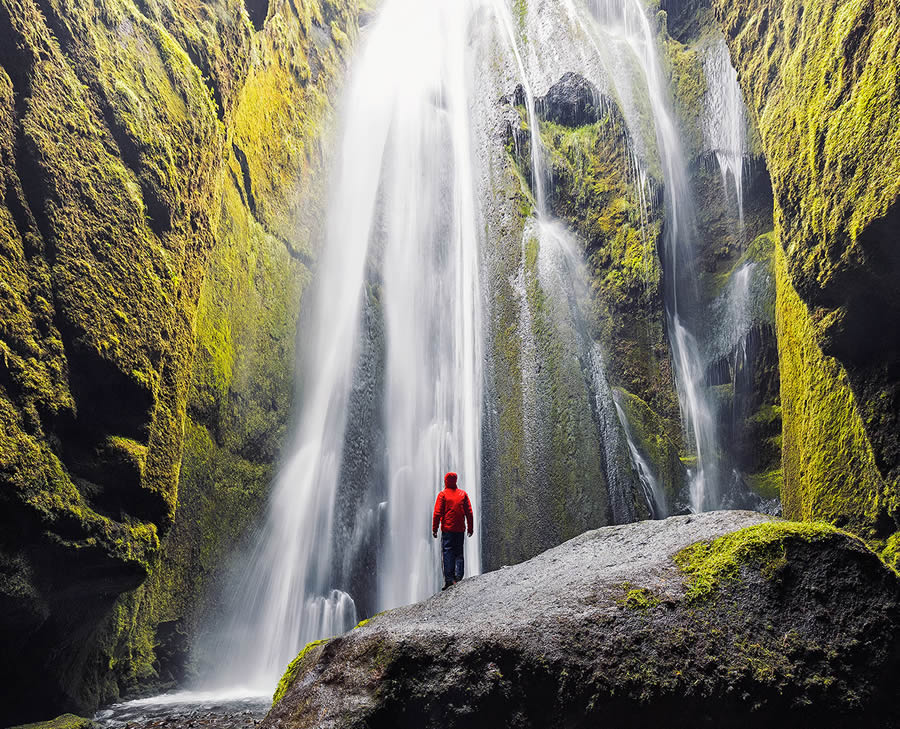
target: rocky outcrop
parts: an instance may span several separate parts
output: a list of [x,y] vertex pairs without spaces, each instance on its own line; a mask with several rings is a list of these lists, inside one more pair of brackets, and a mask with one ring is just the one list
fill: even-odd
[[887,539],[900,525],[900,334],[900,246],[900,131],[898,107],[900,17],[895,2],[872,0],[850,5],[832,0],[804,3],[794,0],[740,4],[712,3],[724,31],[747,103],[756,118],[772,180],[779,251],[777,319],[782,376],[784,499],[785,513],[795,518],[824,518],[845,525],[870,539]]
[[16,727],[10,729],[98,729],[98,725],[89,719],[71,714],[64,714],[49,721],[33,723]]
[[895,726],[892,684],[900,659],[900,579],[857,539],[831,527],[776,521],[752,512],[717,512],[601,529],[584,534],[525,563],[470,579],[424,602],[380,614],[347,635],[309,645],[287,671],[262,728],[437,727],[635,727],[657,725],[670,727],[841,726],[852,720],[872,727]]
[[[632,501],[640,493],[624,446],[609,457],[606,425],[598,407],[592,372],[598,369],[588,354],[594,326],[592,304],[579,290],[579,272],[566,269],[571,233],[542,228],[537,220],[534,194],[527,181],[531,179],[531,145],[524,93],[521,87],[489,111],[499,132],[484,152],[492,178],[485,199],[487,266],[491,305],[490,311],[483,477],[483,523],[494,525],[482,537],[483,559],[487,570],[522,561],[593,527],[615,522],[610,496],[617,478]],[[556,86],[560,107],[545,98],[539,102],[545,114],[595,114],[593,90],[584,79],[571,73]],[[543,523],[543,529],[523,528],[528,523]]]
[[[251,514],[272,467],[290,407],[294,330],[300,293],[313,255],[307,240],[293,234],[302,202],[322,158],[315,137],[329,103],[330,87],[356,23],[355,2],[320,1],[253,3],[261,31],[254,28],[243,4],[232,0],[198,4],[175,2],[148,4],[113,3],[0,2],[0,512],[0,651],[4,656],[0,678],[9,699],[0,713],[1,724],[67,709],[86,710],[160,671],[154,647],[167,642],[222,550]],[[224,530],[214,511],[243,500],[241,515]],[[241,493],[235,494],[223,472],[240,474]],[[160,558],[160,543],[175,521],[176,529]],[[150,577],[150,587],[130,593]],[[158,637],[153,626],[169,623]]]

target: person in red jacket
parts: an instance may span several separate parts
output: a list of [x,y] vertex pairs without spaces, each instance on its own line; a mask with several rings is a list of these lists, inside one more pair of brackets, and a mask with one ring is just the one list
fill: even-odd
[[438,527],[441,526],[442,536],[443,568],[445,583],[444,590],[461,580],[464,574],[464,530],[471,537],[473,533],[473,512],[470,501],[465,491],[457,487],[457,474],[449,471],[444,478],[445,488],[438,494],[434,509],[432,525],[433,538],[437,538]]

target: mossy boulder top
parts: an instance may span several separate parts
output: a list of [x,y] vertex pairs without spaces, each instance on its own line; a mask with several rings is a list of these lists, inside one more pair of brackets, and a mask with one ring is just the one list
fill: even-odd
[[780,521],[746,511],[709,513],[610,527],[588,532],[526,562],[470,579],[424,602],[380,614],[344,636],[310,645],[290,667],[263,727],[493,727],[629,727],[657,725],[671,727],[798,725],[843,726],[850,716],[867,720],[866,726],[892,726],[891,687],[900,655],[900,578],[859,540],[831,527]]

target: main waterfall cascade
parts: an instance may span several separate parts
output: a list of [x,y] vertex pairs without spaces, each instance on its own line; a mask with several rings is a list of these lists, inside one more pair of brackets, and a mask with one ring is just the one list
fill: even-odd
[[[305,642],[349,630],[361,616],[425,598],[439,588],[439,550],[429,531],[429,516],[443,471],[456,470],[481,517],[486,361],[484,330],[492,295],[483,273],[487,164],[482,150],[496,144],[497,131],[477,114],[522,85],[530,132],[536,214],[525,233],[537,240],[539,283],[555,297],[561,332],[571,332],[571,356],[579,359],[591,394],[612,519],[619,523],[637,518],[632,491],[639,489],[649,513],[658,518],[667,514],[666,498],[657,474],[636,447],[627,419],[607,380],[601,348],[586,332],[578,302],[582,262],[568,232],[550,218],[543,199],[547,184],[534,99],[568,70],[576,70],[618,103],[628,124],[631,142],[629,175],[646,205],[646,169],[659,165],[666,188],[669,335],[685,427],[698,453],[689,491],[694,511],[720,507],[717,434],[696,339],[691,335],[693,214],[682,151],[656,57],[656,40],[640,0],[531,2],[516,17],[504,0],[386,0],[373,24],[365,28],[341,111],[342,124],[323,244],[303,337],[296,436],[273,490],[258,542],[232,590],[230,616],[213,651],[217,683],[267,692]],[[520,349],[526,371],[531,347],[523,267]],[[481,571],[480,522],[474,538],[466,541],[467,575]],[[740,171],[724,156],[732,175],[740,198]],[[522,399],[540,405],[525,383]],[[649,98],[649,117],[641,107],[643,96]]]
[[[466,33],[479,4],[390,0],[366,34],[341,114],[344,121],[311,320],[301,371],[300,419],[294,448],[275,486],[261,537],[233,601],[233,622],[224,636],[218,681],[268,690],[306,641],[351,629],[358,616],[350,582],[339,566],[366,563],[376,575],[370,604],[380,610],[420,599],[438,588],[438,552],[427,523],[442,471],[455,469],[478,511],[480,498],[481,370],[478,246],[467,98]],[[354,375],[362,368],[360,344],[366,319],[360,312],[367,287],[378,289],[375,315],[384,328],[383,414],[384,459],[374,467],[384,480],[379,494],[364,494],[349,534],[335,532],[336,512],[346,468],[348,417],[354,407]],[[468,573],[480,572],[479,540],[466,542]]]

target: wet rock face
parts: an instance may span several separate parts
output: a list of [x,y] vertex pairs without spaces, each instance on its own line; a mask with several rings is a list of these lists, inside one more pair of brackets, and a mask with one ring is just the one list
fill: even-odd
[[119,593],[135,588],[146,577],[162,535],[174,517],[195,309],[206,257],[213,240],[214,202],[224,136],[221,120],[231,101],[226,92],[245,75],[250,31],[241,15],[222,14],[221,31],[195,47],[196,67],[180,44],[188,21],[174,9],[168,25],[125,4],[105,6],[0,2],[0,399],[0,604],[0,652],[18,660],[2,662],[0,680],[9,696],[0,718],[16,719],[17,706],[34,689],[27,677],[42,676],[44,710],[85,707],[78,686],[86,672],[85,645]]
[[[313,139],[329,105],[329,89],[355,24],[354,2],[319,3],[210,1],[202,6],[176,1],[147,4],[0,2],[0,656],[0,683],[9,699],[0,710],[2,727],[70,709],[85,714],[137,683],[179,673],[161,666],[166,654],[183,665],[183,618],[227,545],[232,545],[270,477],[290,408],[298,301],[312,257],[297,208],[320,214],[304,195],[321,158],[299,142]],[[259,29],[270,12],[279,16],[271,28]],[[287,129],[297,144],[284,145]]]
[[[751,512],[716,512],[591,531],[520,565],[473,578],[422,603],[383,613],[345,636],[309,648],[289,669],[286,692],[263,722],[265,727],[544,727],[644,726],[693,727],[783,726],[790,722],[841,727],[851,716],[872,726],[890,726],[890,684],[900,661],[900,580],[858,541],[830,528],[779,522]],[[692,542],[713,541],[684,551]]]
[[540,98],[536,103],[538,113],[545,119],[564,126],[576,127],[597,122],[601,116],[602,96],[595,86],[582,76],[573,72],[568,72],[561,77],[559,81],[552,85],[545,96]]
[[897,285],[900,268],[900,155],[886,152],[900,145],[897,93],[900,19],[893,3],[871,0],[850,6],[833,0],[730,3],[716,0],[711,4],[725,35],[748,107],[754,110],[773,186],[776,228],[782,251],[779,279],[778,318],[784,434],[784,504],[789,517],[834,520],[871,539],[885,539],[896,533],[900,522],[900,369],[900,298]]

